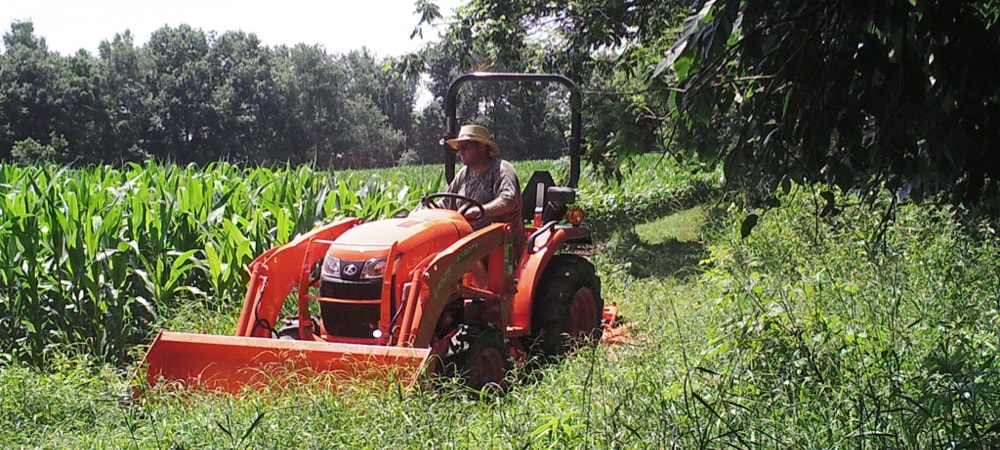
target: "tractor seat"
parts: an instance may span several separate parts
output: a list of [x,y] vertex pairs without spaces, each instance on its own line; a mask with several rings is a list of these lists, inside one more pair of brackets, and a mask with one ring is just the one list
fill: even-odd
[[539,187],[543,193],[542,203],[543,211],[543,222],[560,219],[565,213],[567,204],[575,202],[575,189],[568,187],[561,187],[556,185],[548,171],[535,171],[526,184],[521,196],[522,212],[523,221],[532,221],[537,202]]

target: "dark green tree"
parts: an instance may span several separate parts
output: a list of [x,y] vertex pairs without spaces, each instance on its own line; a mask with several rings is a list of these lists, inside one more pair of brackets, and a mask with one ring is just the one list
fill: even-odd
[[105,111],[104,122],[99,128],[98,134],[91,137],[100,149],[100,159],[106,161],[136,161],[146,158],[146,139],[151,117],[145,97],[148,91],[145,84],[144,61],[145,54],[135,45],[133,35],[127,29],[124,33],[116,34],[111,41],[102,41],[98,48],[98,57],[96,61],[100,75],[96,81]]
[[[10,159],[11,150],[16,143],[30,139],[35,143],[45,146],[51,144],[51,136],[59,136],[67,132],[68,117],[59,91],[67,86],[59,79],[65,67],[60,57],[48,51],[45,39],[34,36],[34,28],[31,22],[14,22],[3,38],[5,52],[0,60],[0,134],[0,159]],[[67,155],[52,153],[46,159],[64,161]]]
[[272,124],[280,122],[282,114],[277,96],[271,51],[262,45],[256,35],[239,32],[226,32],[214,40],[207,56],[209,64],[213,69],[212,105],[217,114],[218,121],[215,125],[220,156],[233,161],[255,161],[265,157],[268,149],[278,144]]
[[338,133],[337,122],[344,112],[344,90],[347,80],[343,69],[335,64],[332,58],[320,46],[299,44],[291,48],[282,46],[274,50],[274,68],[280,108],[285,117],[275,123],[275,132],[278,137],[278,145],[272,149],[272,158],[300,162],[310,160],[337,165],[337,150],[335,144]]
[[380,60],[365,49],[349,52],[336,60],[337,64],[342,67],[348,77],[347,92],[367,97],[375,104],[393,127],[406,132],[412,125],[413,106],[415,101],[417,83],[417,74],[407,73],[401,66],[399,58],[390,57]]
[[440,142],[445,133],[443,123],[444,111],[440,102],[431,101],[415,115],[413,131],[410,137],[411,146],[401,155],[399,163],[404,165],[415,164],[437,164],[445,161],[442,153],[444,149]]
[[335,138],[334,147],[338,161],[337,167],[347,168],[384,167],[394,165],[402,151],[405,133],[392,127],[387,118],[373,101],[365,95],[356,94],[347,99],[343,107],[343,112],[338,121],[339,132]]
[[[348,80],[346,91],[351,97],[348,113],[344,115],[342,129],[346,132],[344,144],[356,150],[350,152],[351,166],[376,164],[385,165],[394,161],[406,150],[408,145],[406,137],[411,134],[414,124],[414,106],[416,94],[417,77],[403,69],[399,59],[391,57],[379,60],[364,48],[337,58],[336,62],[345,72]],[[369,147],[380,149],[371,155],[358,154],[357,149]],[[363,137],[367,139],[381,139],[376,142],[365,143],[353,140]],[[376,111],[368,111],[369,105],[375,107]]]
[[962,2],[948,0],[800,1],[719,0],[699,2],[679,42],[661,64],[657,86],[674,101],[679,136],[709,157],[724,158],[729,179],[774,189],[785,178],[806,182],[827,181],[844,187],[887,188],[915,196],[942,191],[950,192],[952,201],[1000,207],[997,194],[1000,171],[1000,103],[1000,29],[996,26],[998,5],[996,1]]
[[100,86],[102,74],[99,66],[91,55],[81,49],[77,54],[68,58],[61,58],[60,71],[57,79],[55,95],[61,111],[61,123],[53,132],[67,141],[67,152],[63,160],[81,163],[95,163],[103,161],[108,155],[103,143],[99,138],[103,130],[110,122],[107,110]]
[[146,85],[148,92],[146,97],[150,123],[146,140],[149,152],[154,156],[176,161],[206,162],[216,160],[220,155],[215,126],[218,122],[218,114],[213,105],[213,69],[209,64],[208,56],[210,49],[208,36],[202,31],[186,25],[181,25],[176,28],[164,27],[153,32],[148,43],[144,48],[148,63]]

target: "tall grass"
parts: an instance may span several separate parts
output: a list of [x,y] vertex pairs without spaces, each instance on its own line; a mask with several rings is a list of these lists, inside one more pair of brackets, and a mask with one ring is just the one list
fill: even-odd
[[[959,225],[954,208],[908,205],[897,208],[883,237],[879,239],[881,215],[859,206],[837,215],[820,217],[822,200],[813,190],[800,187],[780,199],[784,206],[766,212],[748,238],[740,238],[741,219],[751,212],[729,209],[714,237],[703,283],[719,289],[715,302],[720,323],[691,373],[690,396],[701,395],[700,406],[716,418],[709,433],[721,444],[776,448],[994,448],[1000,445],[1000,382],[996,353],[1000,338],[1000,280],[994,267],[1000,254],[994,229],[984,225],[972,233]],[[885,197],[875,209],[885,212],[890,200]],[[845,203],[858,202],[853,196],[844,194]]]

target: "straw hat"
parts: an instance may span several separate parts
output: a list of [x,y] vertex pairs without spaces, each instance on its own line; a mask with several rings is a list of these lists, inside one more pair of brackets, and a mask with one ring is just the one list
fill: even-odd
[[463,125],[460,130],[457,138],[447,140],[446,144],[453,149],[457,151],[462,142],[472,141],[484,143],[490,148],[490,156],[496,156],[500,151],[499,147],[495,142],[490,139],[491,133],[486,127],[479,125]]

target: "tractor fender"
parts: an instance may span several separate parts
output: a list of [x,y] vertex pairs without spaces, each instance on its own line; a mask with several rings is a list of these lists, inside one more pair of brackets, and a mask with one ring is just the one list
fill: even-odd
[[582,226],[556,226],[548,226],[549,230],[539,235],[532,246],[529,241],[515,271],[519,276],[517,280],[517,290],[513,300],[509,322],[511,326],[525,330],[531,330],[531,319],[532,309],[535,293],[541,276],[551,260],[563,247],[567,241],[589,237],[590,231],[588,227]]

